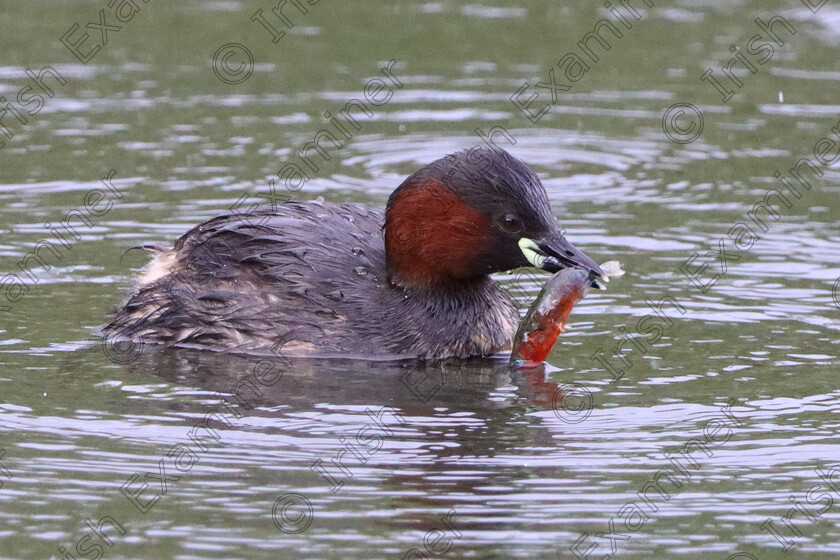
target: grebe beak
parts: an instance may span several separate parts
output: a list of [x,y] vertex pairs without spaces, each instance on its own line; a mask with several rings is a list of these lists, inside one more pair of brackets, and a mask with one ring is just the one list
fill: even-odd
[[521,238],[518,244],[529,263],[536,267],[551,273],[557,272],[565,268],[579,268],[589,272],[593,287],[604,289],[603,283],[609,282],[607,275],[596,262],[572,245],[559,231],[556,235],[538,240],[532,240],[528,238]]

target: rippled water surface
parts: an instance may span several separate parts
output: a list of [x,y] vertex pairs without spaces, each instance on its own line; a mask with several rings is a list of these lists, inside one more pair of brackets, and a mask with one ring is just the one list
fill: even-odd
[[[840,556],[840,395],[837,378],[840,320],[840,168],[835,163],[840,122],[840,7],[815,1],[632,3],[546,2],[300,2],[281,9],[292,28],[272,15],[270,2],[137,2],[118,19],[106,1],[0,3],[0,102],[16,108],[0,114],[0,379],[0,558],[359,559],[400,558],[826,558]],[[382,208],[391,190],[409,173],[444,154],[482,143],[481,135],[500,125],[494,140],[537,169],[568,238],[600,262],[620,259],[628,275],[582,301],[545,367],[531,372],[510,371],[503,360],[424,365],[353,360],[268,361],[198,351],[145,349],[130,361],[105,354],[93,332],[118,305],[146,257],[128,248],[143,243],[165,245],[202,219],[287,192],[277,173],[320,131],[377,76],[393,95],[358,119],[339,149],[331,145],[294,198],[351,201]],[[44,247],[22,270],[19,264],[66,214],[84,210],[86,202],[97,209],[57,257]],[[542,280],[515,272],[499,278],[525,307]],[[51,66],[65,83],[48,76],[49,97],[24,74]],[[747,216],[775,188],[786,196],[756,214],[766,230]],[[67,45],[88,33],[81,62],[60,40],[76,24]],[[589,36],[602,19],[622,35],[599,28],[609,50]],[[253,17],[258,9],[274,26],[278,41]],[[736,54],[744,57],[727,78],[722,70]],[[701,75],[710,67],[723,93]],[[797,164],[808,189],[787,172]],[[772,23],[773,41],[755,20]]]

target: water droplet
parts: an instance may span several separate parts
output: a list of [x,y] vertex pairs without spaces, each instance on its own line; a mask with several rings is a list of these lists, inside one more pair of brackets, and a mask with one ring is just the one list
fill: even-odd
[[364,266],[354,267],[353,271],[357,274],[361,276],[364,276],[368,274],[368,271]]
[[352,250],[353,254],[357,256],[361,256],[364,255],[364,250],[360,247],[353,247]]

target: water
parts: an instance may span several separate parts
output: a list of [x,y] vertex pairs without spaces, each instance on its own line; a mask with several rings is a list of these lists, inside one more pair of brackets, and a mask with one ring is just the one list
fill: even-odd
[[[14,137],[0,136],[0,271],[17,273],[29,291],[20,297],[5,283],[0,318],[0,558],[78,557],[211,559],[265,558],[547,558],[622,556],[626,558],[825,558],[840,554],[840,492],[828,493],[820,471],[838,485],[840,396],[837,386],[840,172],[832,163],[799,170],[812,186],[778,205],[778,220],[761,212],[767,232],[745,216],[789,170],[839,124],[840,11],[828,2],[814,13],[802,2],[635,3],[640,20],[618,5],[630,28],[592,3],[357,2],[284,8],[293,25],[278,42],[251,17],[259,7],[269,18],[271,5],[219,2],[144,2],[131,20],[120,24],[104,1],[5,3],[0,94],[11,100],[29,83],[23,71],[52,66],[67,84],[47,78],[54,95],[24,124],[8,113],[2,120]],[[581,301],[545,369],[511,373],[502,360],[436,367],[359,361],[270,362],[272,375],[255,360],[209,353],[147,349],[130,364],[113,363],[92,334],[120,302],[144,256],[126,249],[141,242],[166,245],[192,225],[234,207],[268,203],[266,194],[288,195],[276,175],[321,129],[365,88],[392,59],[392,97],[359,120],[340,150],[332,147],[295,198],[358,202],[380,208],[405,175],[448,152],[482,143],[477,131],[503,126],[515,143],[493,137],[538,170],[568,238],[598,261],[620,260],[628,275]],[[82,210],[97,187],[105,198],[88,201],[99,213],[56,258],[43,248],[47,269],[32,261],[29,276],[16,265],[69,211]],[[241,84],[224,83],[214,72],[213,54],[228,42],[246,46],[254,69]],[[74,23],[90,36],[81,53],[102,40],[95,26],[102,8],[108,24],[121,26],[85,65],[59,41]],[[605,17],[623,34],[607,52],[589,40],[598,62],[588,59],[577,43]],[[779,15],[797,32],[773,26],[782,44],[748,45],[759,24]],[[557,64],[569,52],[588,62],[589,70],[572,83]],[[528,81],[520,102],[538,93],[528,112],[548,111],[534,124],[509,99]],[[521,278],[507,287],[524,302],[538,292],[539,282]],[[753,65],[734,67],[740,87],[719,70],[732,58],[731,45]],[[241,81],[241,50],[218,73],[229,82]],[[729,100],[701,75],[706,67],[733,95]],[[115,520],[101,541],[86,524]],[[750,224],[758,238],[738,238],[735,224]],[[670,297],[662,318],[646,305]],[[649,331],[637,348],[624,336]],[[213,433],[195,428],[208,414]],[[647,484],[658,475],[663,495]],[[793,529],[781,519],[794,510]],[[99,182],[112,171],[111,190]],[[613,356],[620,343],[628,361]]]

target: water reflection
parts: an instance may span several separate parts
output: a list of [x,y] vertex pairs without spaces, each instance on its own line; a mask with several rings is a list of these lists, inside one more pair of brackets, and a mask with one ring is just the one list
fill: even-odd
[[[515,477],[488,468],[496,459],[512,456],[517,448],[552,448],[551,434],[527,421],[527,414],[558,402],[557,385],[546,381],[543,367],[523,373],[510,369],[504,359],[446,363],[384,362],[353,360],[285,360],[148,347],[130,367],[131,376],[160,378],[170,387],[189,387],[203,391],[203,400],[170,402],[166,414],[200,422],[199,438],[210,446],[245,452],[244,465],[256,459],[280,474],[274,484],[283,490],[277,494],[303,496],[313,509],[309,539],[316,541],[334,531],[330,519],[362,516],[369,507],[358,508],[357,500],[364,495],[374,513],[380,511],[385,499],[401,513],[382,523],[387,532],[427,530],[428,521],[448,500],[458,513],[455,523],[463,532],[462,509],[489,488],[513,484]],[[502,520],[493,523],[501,529]]]

